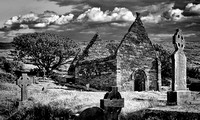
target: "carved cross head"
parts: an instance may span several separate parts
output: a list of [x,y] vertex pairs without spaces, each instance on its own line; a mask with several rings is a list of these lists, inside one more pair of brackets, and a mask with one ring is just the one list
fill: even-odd
[[185,46],[185,41],[184,37],[182,33],[182,30],[178,29],[177,28],[176,32],[173,37],[173,43],[176,51],[177,50],[183,50]]
[[28,77],[26,73],[22,73],[22,76],[17,80],[17,84],[21,89],[23,86],[27,86],[31,84],[30,78]]

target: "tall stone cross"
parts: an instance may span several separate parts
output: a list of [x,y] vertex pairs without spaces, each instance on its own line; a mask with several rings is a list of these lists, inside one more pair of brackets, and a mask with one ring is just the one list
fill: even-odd
[[182,90],[187,90],[186,79],[186,63],[187,61],[184,51],[183,52],[185,45],[185,40],[183,36],[182,31],[179,29],[177,29],[177,30],[173,37],[173,42],[175,49],[174,53],[172,57],[173,67],[173,74],[172,89],[173,91]]
[[27,93],[27,86],[31,84],[32,82],[28,76],[27,77],[27,73],[22,73],[22,76],[17,80],[17,84],[21,89],[21,101],[22,101],[26,100],[28,96]]
[[187,88],[186,79],[186,64],[187,60],[183,50],[184,50],[185,44],[185,40],[180,29],[177,29],[177,30],[173,37],[173,42],[175,49],[175,50],[172,56],[172,66],[173,70],[172,87],[172,91],[168,91],[167,94],[167,105],[183,105],[189,103],[191,100],[191,90],[190,92]]

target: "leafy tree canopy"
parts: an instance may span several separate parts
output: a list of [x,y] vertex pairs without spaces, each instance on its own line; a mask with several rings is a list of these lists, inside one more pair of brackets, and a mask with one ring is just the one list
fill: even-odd
[[36,65],[41,69],[45,69],[47,72],[48,73],[55,69],[59,68],[60,66],[69,62],[69,58],[73,57],[78,49],[78,45],[73,41],[68,38],[56,35],[57,34],[49,33],[28,33],[30,34],[25,34],[18,36],[14,38],[13,43],[15,47],[15,49],[19,51],[19,58],[30,57],[31,59],[34,63]]

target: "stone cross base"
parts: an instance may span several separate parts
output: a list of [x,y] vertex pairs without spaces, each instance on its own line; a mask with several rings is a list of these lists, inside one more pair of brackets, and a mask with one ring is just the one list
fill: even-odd
[[168,91],[167,94],[167,105],[181,105],[185,104],[190,103],[191,99],[191,91],[187,90],[181,90],[177,91]]

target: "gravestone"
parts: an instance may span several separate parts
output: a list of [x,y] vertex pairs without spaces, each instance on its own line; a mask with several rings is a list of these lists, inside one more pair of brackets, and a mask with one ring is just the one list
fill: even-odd
[[35,76],[32,77],[33,84],[37,84],[37,77]]
[[104,99],[101,99],[100,102],[100,108],[98,107],[94,107],[88,108],[81,112],[78,116],[76,114],[74,120],[118,120],[119,115],[121,111],[122,107],[124,107],[124,98],[122,98],[120,93],[118,91],[118,87],[114,86],[113,85],[112,90],[111,90],[104,95]]
[[86,84],[86,90],[89,90],[90,88],[90,84],[88,84],[90,83]]
[[27,73],[22,73],[22,76],[17,80],[17,84],[21,89],[21,101],[23,101],[27,99],[28,97],[27,90],[27,86],[31,84],[32,82],[28,76],[27,77]]
[[160,54],[157,50],[156,54],[156,58],[157,70],[157,90],[160,91],[161,91],[162,82],[161,71],[161,61],[159,57],[160,55]]
[[186,103],[190,101],[191,96],[191,92],[187,89],[186,78],[186,64],[187,62],[185,54],[183,50],[184,50],[185,44],[185,40],[180,29],[177,29],[177,30],[173,37],[173,42],[175,49],[175,50],[172,56],[172,66],[173,70],[172,87],[172,91],[168,91],[167,94],[167,104],[170,105],[181,105]]
[[45,75],[46,71],[44,67],[43,69],[43,80],[47,79],[46,78],[46,73]]
[[104,110],[98,107],[91,107],[93,108],[88,108],[81,112],[79,116],[77,118],[76,116],[74,120],[106,120],[104,111],[102,111]]
[[122,108],[124,107],[124,98],[122,98],[120,93],[118,91],[118,87],[114,86],[113,88],[112,86],[112,91],[106,93],[103,100],[102,98],[100,101],[100,108],[104,109],[106,118],[106,120],[118,120],[118,118]]

